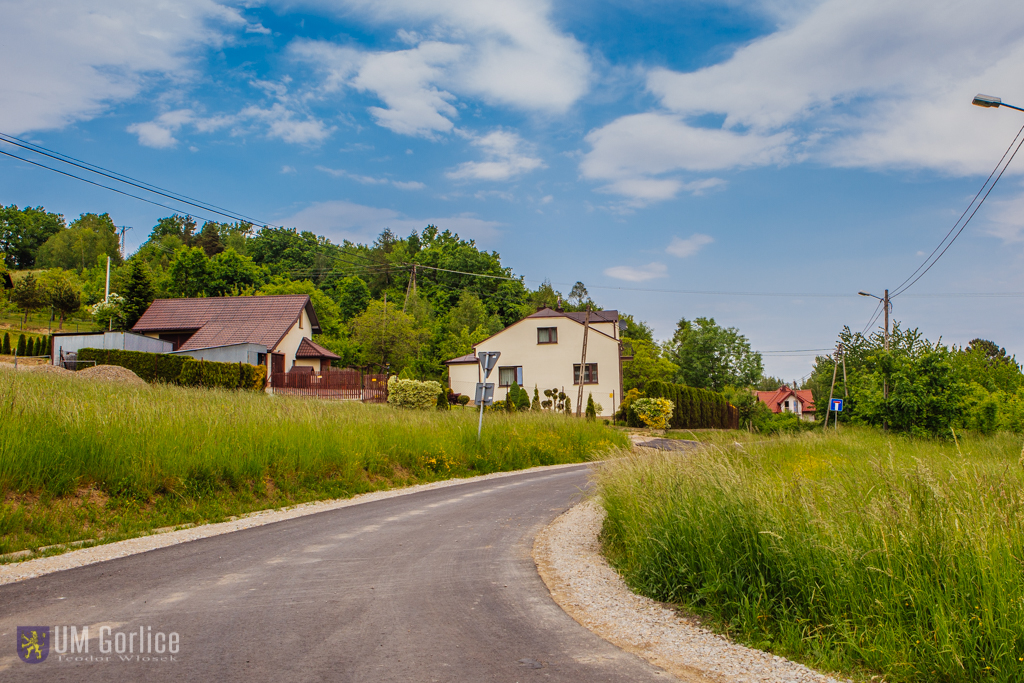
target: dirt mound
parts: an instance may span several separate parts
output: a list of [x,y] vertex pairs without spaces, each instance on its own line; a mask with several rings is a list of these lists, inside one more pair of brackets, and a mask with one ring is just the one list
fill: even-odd
[[72,375],[71,371],[59,366],[46,364],[44,365],[19,365],[18,369],[27,372],[51,374]]
[[75,375],[83,379],[120,382],[119,383],[130,385],[146,385],[145,381],[138,377],[135,373],[128,369],[119,366],[107,365],[98,365],[78,371]]

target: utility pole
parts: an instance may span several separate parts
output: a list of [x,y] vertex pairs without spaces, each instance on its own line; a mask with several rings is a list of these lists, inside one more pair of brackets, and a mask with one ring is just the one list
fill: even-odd
[[889,290],[885,288],[884,295],[884,299],[883,303],[884,307],[884,313],[885,331],[884,336],[885,350],[889,351],[889,315],[890,309],[889,294]]
[[826,414],[826,418],[824,422],[824,429],[827,429],[831,410],[833,394],[834,394],[834,386],[836,381],[838,366],[838,360],[836,356],[840,351],[838,350],[842,348],[841,343],[837,350],[833,355],[834,368],[832,381],[830,389],[829,399]]
[[586,356],[588,340],[589,324],[591,308],[588,303],[586,314],[583,338],[581,364],[580,364],[579,387],[578,398],[576,408],[576,416],[580,417],[582,413],[582,399],[584,391],[584,385],[586,373]]

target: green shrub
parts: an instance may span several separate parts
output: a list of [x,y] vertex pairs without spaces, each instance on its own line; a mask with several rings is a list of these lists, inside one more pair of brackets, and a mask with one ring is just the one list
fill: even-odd
[[664,398],[640,398],[632,402],[630,409],[640,420],[644,426],[654,429],[667,429],[670,418],[673,414],[675,406],[672,401]]
[[429,409],[435,407],[438,394],[442,393],[441,385],[435,381],[420,381],[412,379],[401,379],[395,375],[388,379],[388,402],[391,406],[416,409]]
[[[99,365],[115,365],[129,369],[145,381],[208,387],[239,388],[256,391],[264,390],[266,379],[266,367],[241,363],[226,363],[197,360],[187,356],[107,349],[79,349],[78,360],[94,361]],[[89,364],[82,364],[79,369],[89,367]]]
[[436,407],[439,410],[448,410],[450,405],[448,397],[443,391],[437,394]]
[[670,429],[694,429],[707,428],[730,429],[738,428],[738,410],[727,402],[723,395],[712,391],[658,381],[648,382],[646,393],[649,398],[668,398],[675,406],[668,425]]
[[185,386],[219,387],[230,389],[238,389],[261,390],[264,386],[266,370],[265,366],[256,366],[240,363],[228,363],[216,362],[186,358],[177,382]]
[[596,420],[597,412],[595,403],[593,399],[592,393],[588,393],[588,399],[585,411],[585,415],[586,419],[591,421]]
[[18,339],[17,348],[17,356],[23,356],[27,355],[27,344],[25,335],[21,334]]
[[465,406],[470,402],[470,398],[467,394],[463,394],[458,397],[458,404],[461,406]]
[[11,347],[10,338],[9,334],[5,332],[3,336],[2,344],[0,344],[0,354],[5,355],[11,355]]

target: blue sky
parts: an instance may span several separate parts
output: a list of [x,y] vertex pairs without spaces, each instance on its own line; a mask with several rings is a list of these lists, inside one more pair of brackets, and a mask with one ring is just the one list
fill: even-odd
[[[918,266],[956,220],[1024,121],[1024,113],[969,106],[978,91],[1024,104],[1024,4],[1005,0],[939,3],[935,0],[599,2],[416,0],[261,2],[0,0],[0,92],[0,130],[270,222],[312,230],[336,239],[370,240],[386,226],[403,235],[434,222],[495,251],[533,286],[546,277],[564,291],[581,279],[600,304],[633,313],[667,337],[680,317],[714,316],[720,324],[738,327],[761,351],[829,348],[843,324],[862,330],[875,305],[855,292],[894,288]],[[1021,270],[1024,238],[1024,159],[1017,159],[961,238],[923,280],[894,302],[894,317],[950,344],[984,336],[1024,356],[1019,298],[938,296],[950,294],[1024,292]],[[44,206],[72,218],[85,211],[109,211],[118,225],[129,225],[128,250],[142,242],[156,219],[169,212],[6,159],[0,160],[0,203]],[[767,372],[797,379],[810,371],[812,355],[766,356]],[[786,296],[680,294],[693,290],[782,294]]]

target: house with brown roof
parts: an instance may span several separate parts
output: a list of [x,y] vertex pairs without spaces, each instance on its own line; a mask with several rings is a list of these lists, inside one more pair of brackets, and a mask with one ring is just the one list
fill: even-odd
[[756,391],[757,399],[768,406],[773,413],[791,412],[796,414],[803,420],[814,421],[816,411],[811,390],[794,390],[785,385],[774,391]]
[[535,385],[541,393],[546,389],[558,389],[570,397],[575,411],[580,381],[584,384],[583,404],[591,393],[601,408],[598,415],[611,416],[622,400],[622,362],[627,359],[623,352],[619,334],[619,317],[617,311],[592,311],[590,315],[585,364],[581,367],[584,332],[587,320],[587,312],[566,312],[545,307],[477,344],[472,354],[445,361],[449,371],[449,385],[454,392],[474,396],[476,383],[483,380],[475,354],[486,351],[500,351],[497,367],[488,380],[495,383],[494,400],[504,400],[513,382],[532,394]]
[[131,330],[136,333],[168,342],[172,345],[171,353],[186,355],[199,359],[267,365],[269,374],[288,372],[294,367],[309,367],[316,373],[341,357],[312,341],[312,334],[320,332],[320,325],[309,296],[304,294],[291,295],[161,299],[155,300]]

